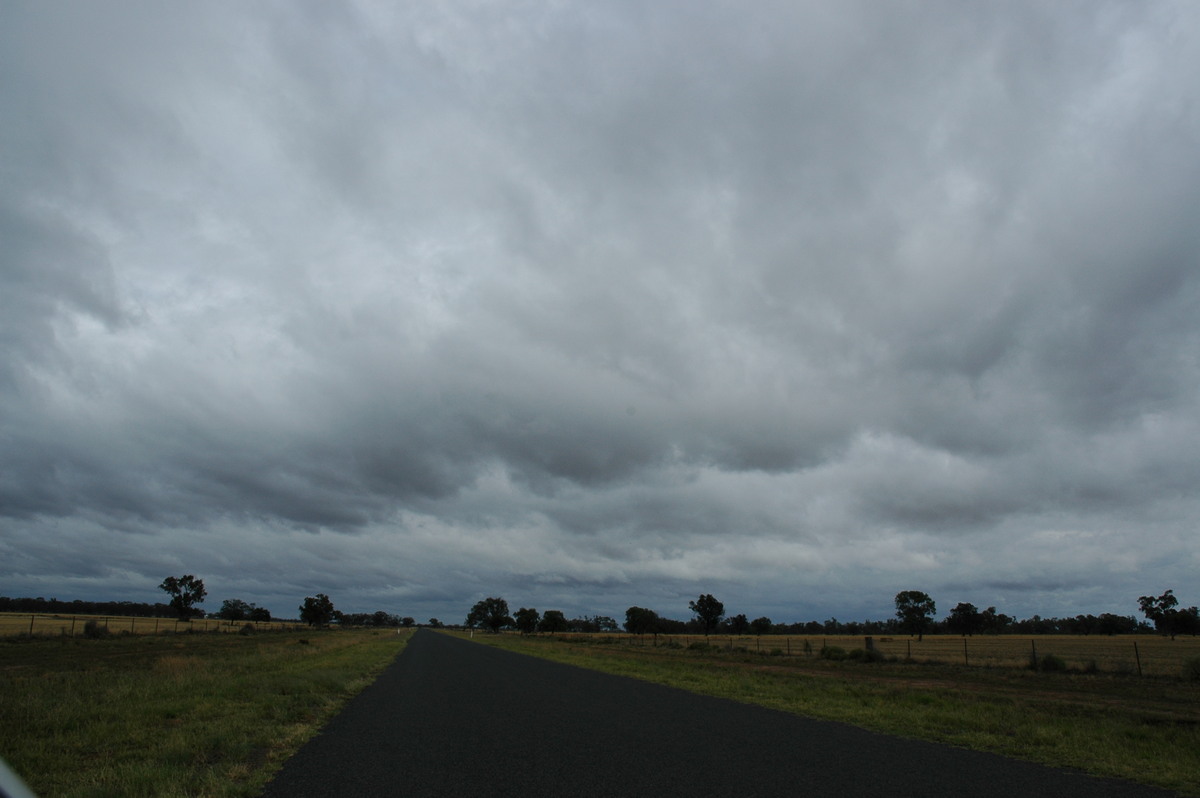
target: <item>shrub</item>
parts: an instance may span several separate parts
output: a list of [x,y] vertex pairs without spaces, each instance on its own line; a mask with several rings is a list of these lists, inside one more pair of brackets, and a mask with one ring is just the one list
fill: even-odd
[[822,647],[819,653],[820,658],[835,661],[839,661],[847,659],[848,655],[844,648],[829,645]]
[[95,639],[106,637],[109,633],[107,626],[101,626],[95,619],[87,621],[84,625],[83,633],[86,638]]
[[247,636],[255,633],[256,629],[252,623],[245,623],[238,633],[243,636]]
[[713,648],[713,646],[706,642],[700,641],[689,643],[688,650],[704,652]]
[[770,650],[769,655],[774,657],[775,656],[783,656],[784,652],[782,648],[775,647]]
[[1043,656],[1038,664],[1041,671],[1046,672],[1064,672],[1068,669],[1065,661],[1061,658],[1052,654],[1047,654]]
[[1191,657],[1184,660],[1182,668],[1182,674],[1184,679],[1190,681],[1200,681],[1200,657]]

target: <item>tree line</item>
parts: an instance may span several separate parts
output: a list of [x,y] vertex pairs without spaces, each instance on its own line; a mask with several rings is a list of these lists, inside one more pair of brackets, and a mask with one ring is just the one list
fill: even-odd
[[[702,594],[687,605],[693,616],[686,621],[665,617],[646,607],[630,606],[621,627],[630,634],[716,634],[869,635],[908,634],[919,636],[929,633],[970,635],[981,634],[1041,635],[1045,634],[1108,635],[1156,632],[1174,637],[1178,634],[1200,635],[1200,613],[1195,606],[1181,610],[1172,589],[1159,596],[1142,596],[1137,601],[1145,620],[1109,613],[1080,615],[1064,618],[1042,618],[1039,614],[1020,621],[991,607],[981,610],[969,602],[960,602],[941,620],[936,619],[936,602],[924,591],[906,590],[895,595],[895,616],[884,620],[840,622],[835,617],[822,622],[776,623],[766,616],[751,620],[744,614],[726,615],[724,604],[710,594]],[[561,611],[522,607],[511,615],[506,599],[490,596],[476,603],[466,617],[465,626],[493,631],[512,629],[528,634],[539,632],[617,632],[617,621],[605,616],[587,617],[567,620]]]

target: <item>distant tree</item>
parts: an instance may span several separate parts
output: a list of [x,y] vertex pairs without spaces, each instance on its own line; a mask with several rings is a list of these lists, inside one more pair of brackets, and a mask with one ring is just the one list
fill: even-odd
[[730,633],[734,635],[742,635],[746,634],[750,627],[750,623],[745,614],[739,614],[728,619],[727,623]]
[[406,616],[400,619],[400,623],[403,627],[408,628],[412,628],[416,623],[413,617]]
[[617,622],[612,618],[608,616],[596,616],[592,619],[600,632],[615,632],[619,629]]
[[524,634],[531,634],[537,631],[540,616],[537,610],[533,608],[526,608],[522,607],[513,616],[517,629]]
[[706,636],[716,627],[724,616],[724,605],[711,594],[702,594],[697,600],[689,602],[689,609],[694,613],[701,624]]
[[1140,609],[1148,620],[1152,621],[1159,632],[1170,636],[1172,641],[1178,633],[1196,634],[1200,621],[1200,613],[1195,606],[1182,610],[1177,609],[1178,600],[1170,589],[1159,597],[1143,596],[1138,599]]
[[652,610],[632,605],[626,612],[624,627],[630,634],[642,635],[648,633],[658,633],[660,617]]
[[953,608],[946,620],[946,627],[951,631],[965,636],[972,635],[981,630],[983,619],[977,608],[971,603],[961,602]]
[[227,599],[222,604],[221,608],[216,614],[218,618],[230,621],[239,621],[248,619],[253,606],[240,599]]
[[764,616],[755,619],[750,622],[750,628],[753,633],[760,636],[771,632],[773,625],[770,618]]
[[543,614],[538,626],[539,631],[550,633],[559,633],[567,631],[568,623],[562,611],[558,610],[548,610]]
[[936,606],[934,600],[927,594],[920,591],[911,590],[898,593],[895,597],[896,616],[900,619],[903,628],[911,634],[918,635],[919,640],[923,639],[923,634],[930,620],[936,612]]
[[300,619],[312,626],[327,626],[336,616],[334,606],[329,597],[323,593],[319,593],[314,597],[306,597],[299,607]]
[[511,626],[514,622],[510,616],[507,602],[501,598],[489,597],[476,603],[468,615],[466,621],[467,627],[481,626],[495,633],[505,626]]
[[429,618],[429,620],[427,625],[431,628],[437,629],[439,628],[443,628],[443,624],[435,617]]
[[180,577],[169,576],[163,580],[159,587],[171,596],[170,605],[181,619],[186,619],[191,616],[200,613],[193,609],[193,605],[202,603],[207,593],[203,581],[190,574],[186,574]]
[[259,607],[251,604],[251,609],[247,618],[251,621],[260,622],[271,622],[271,613],[267,608]]

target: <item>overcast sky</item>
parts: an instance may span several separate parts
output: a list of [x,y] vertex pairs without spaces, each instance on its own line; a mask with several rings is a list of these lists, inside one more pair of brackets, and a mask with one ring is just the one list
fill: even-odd
[[236,597],[293,617],[303,596],[326,592],[340,609],[462,621],[473,602],[496,594],[519,606],[622,618],[631,604],[687,619],[687,601],[711,592],[733,613],[790,621],[889,618],[898,590],[929,591],[941,617],[964,600],[1018,617],[1137,612],[1136,597],[1173,588],[1186,606],[1200,602],[1200,5],[1190,2],[656,2],[0,3],[0,595],[157,602],[162,577],[192,572],[206,581],[210,611]]

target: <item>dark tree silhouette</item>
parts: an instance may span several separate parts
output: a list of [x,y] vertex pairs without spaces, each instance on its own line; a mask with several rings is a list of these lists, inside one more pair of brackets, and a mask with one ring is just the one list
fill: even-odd
[[525,634],[531,634],[537,631],[540,616],[537,610],[533,608],[526,608],[522,607],[513,615],[515,623],[518,630]]
[[202,603],[207,593],[203,581],[190,574],[186,574],[180,577],[169,576],[163,580],[159,587],[171,596],[170,605],[176,612],[181,619],[186,619],[193,615],[203,614],[199,611],[193,609],[193,605]]
[[497,632],[503,627],[513,625],[514,621],[509,615],[509,609],[506,601],[501,598],[489,597],[476,603],[468,615],[466,621],[467,627],[481,626],[493,632]]
[[538,626],[539,631],[551,633],[559,633],[567,631],[568,627],[568,623],[562,610],[547,610],[543,615]]
[[902,627],[911,634],[916,634],[919,640],[923,639],[923,634],[930,620],[936,612],[936,606],[934,600],[927,594],[920,591],[911,590],[898,593],[895,597],[896,615],[901,621]]
[[327,626],[332,621],[336,612],[330,598],[325,594],[319,593],[314,597],[306,597],[303,603],[299,606],[300,618],[311,626]]
[[703,594],[695,601],[689,602],[689,608],[697,617],[703,627],[706,636],[717,627],[724,615],[724,605],[711,594]]

